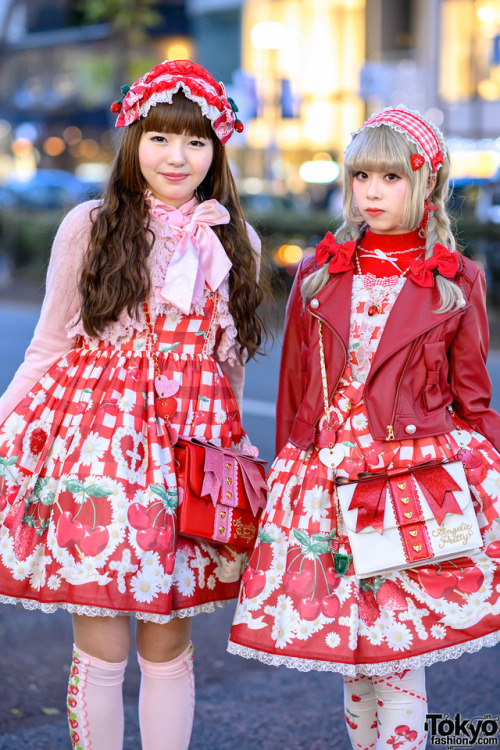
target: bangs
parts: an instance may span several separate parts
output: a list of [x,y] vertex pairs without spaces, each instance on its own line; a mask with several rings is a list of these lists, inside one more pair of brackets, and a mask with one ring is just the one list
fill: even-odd
[[345,157],[345,166],[350,173],[361,171],[395,172],[409,177],[411,173],[411,154],[417,151],[406,137],[389,127],[383,125],[376,127],[370,127],[355,136],[348,148]]
[[199,105],[186,97],[182,92],[178,91],[172,98],[172,104],[166,103],[159,103],[151,107],[146,117],[139,119],[143,126],[143,132],[156,132],[182,134],[186,133],[201,138],[214,139],[215,134],[210,120],[204,116]]

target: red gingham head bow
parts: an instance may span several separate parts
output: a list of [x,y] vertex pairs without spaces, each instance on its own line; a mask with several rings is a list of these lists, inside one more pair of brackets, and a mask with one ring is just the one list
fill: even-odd
[[395,108],[388,108],[379,113],[373,115],[354,133],[353,137],[367,128],[371,128],[385,125],[403,134],[414,143],[419,155],[413,155],[411,162],[413,170],[418,170],[426,160],[433,173],[437,172],[443,162],[446,151],[443,136],[437,127],[426,119],[418,112],[409,110],[401,105]]
[[337,243],[334,236],[331,232],[327,232],[324,238],[318,245],[316,249],[316,260],[319,266],[323,266],[328,262],[328,269],[329,273],[338,273],[346,271],[353,267],[352,257],[356,249],[356,241],[349,241],[343,244]]
[[438,242],[433,249],[433,255],[425,260],[417,260],[410,263],[410,273],[409,278],[418,285],[424,287],[433,287],[435,284],[435,276],[439,274],[449,279],[453,279],[456,275],[458,270],[458,256],[456,252],[452,252],[448,248]]

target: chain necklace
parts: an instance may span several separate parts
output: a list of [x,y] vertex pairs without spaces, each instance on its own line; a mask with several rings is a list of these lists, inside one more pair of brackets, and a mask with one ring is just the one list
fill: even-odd
[[[382,303],[387,299],[389,294],[394,288],[400,279],[405,278],[410,271],[410,265],[403,271],[400,270],[394,261],[391,262],[399,272],[395,283],[386,283],[378,286],[382,286],[384,291],[383,299],[372,299],[368,301],[367,315],[371,317],[382,312]],[[362,277],[363,275],[360,264],[358,255],[358,251],[356,251],[355,258],[356,267],[358,275]],[[371,295],[374,296],[373,285],[369,286],[365,284],[365,288],[371,288],[372,290]],[[372,276],[371,274],[366,274],[365,277]],[[413,248],[413,250],[419,249],[421,248]],[[385,259],[390,260],[386,257]],[[396,276],[395,274],[392,278]]]

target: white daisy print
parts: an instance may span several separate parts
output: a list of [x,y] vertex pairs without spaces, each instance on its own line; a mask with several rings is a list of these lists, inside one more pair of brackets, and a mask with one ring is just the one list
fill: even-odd
[[307,640],[315,630],[315,626],[313,622],[304,620],[302,620],[297,624],[296,631],[296,638],[299,640]]
[[103,456],[107,446],[107,441],[96,432],[91,432],[84,441],[81,447],[81,455],[80,460],[83,465],[90,465],[95,461],[100,460]]
[[195,588],[195,576],[193,571],[188,568],[184,568],[181,574],[177,576],[176,581],[178,588],[180,592],[183,596],[192,596],[194,592]]
[[130,585],[131,590],[135,599],[140,602],[149,603],[152,601],[157,594],[159,589],[159,583],[157,579],[152,579],[140,572],[132,578]]
[[47,583],[48,588],[52,590],[56,590],[60,588],[61,582],[61,578],[57,575],[51,575],[48,580]]
[[412,633],[406,625],[399,623],[393,623],[385,629],[385,633],[387,642],[390,648],[396,651],[407,650],[412,643],[413,639]]
[[309,490],[304,493],[303,503],[306,519],[309,521],[318,522],[327,517],[329,509],[331,505],[331,500],[330,495],[321,485],[317,485],[313,489]]
[[340,637],[337,633],[331,632],[327,634],[325,638],[325,642],[328,647],[332,649],[336,648],[339,645],[340,641]]
[[118,407],[120,411],[127,413],[131,412],[135,405],[135,400],[133,391],[126,389],[122,397],[118,403]]
[[433,625],[431,628],[431,633],[433,637],[439,640],[445,639],[444,638],[446,634],[446,628],[442,625],[437,624],[439,625]]
[[178,324],[181,320],[183,316],[179,313],[173,312],[166,316],[164,324],[164,330],[171,330],[171,331],[175,330]]
[[384,637],[382,629],[377,627],[371,627],[367,629],[367,637],[371,645],[380,645],[383,641]]
[[294,621],[290,611],[281,610],[278,614],[273,626],[272,636],[275,640],[275,646],[278,648],[284,648],[286,645],[291,643],[295,634]]
[[225,411],[221,409],[217,409],[215,412],[214,416],[214,420],[216,424],[222,424],[226,422],[227,416],[227,415]]
[[367,419],[364,414],[360,413],[352,417],[351,422],[352,425],[355,430],[363,430],[367,425]]
[[207,586],[209,590],[213,590],[215,588],[216,584],[216,579],[214,575],[210,575],[207,581]]
[[23,421],[22,417],[16,414],[11,414],[3,424],[2,432],[0,434],[3,439],[9,444],[11,443],[21,430]]

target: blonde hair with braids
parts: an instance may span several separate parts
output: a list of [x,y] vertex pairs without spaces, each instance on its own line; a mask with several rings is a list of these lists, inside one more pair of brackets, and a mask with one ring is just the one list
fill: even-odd
[[[407,192],[403,215],[402,226],[410,232],[416,230],[421,225],[424,215],[426,197],[432,180],[432,173],[427,162],[417,171],[413,171],[410,159],[417,151],[416,145],[405,136],[387,125],[369,127],[357,134],[350,143],[345,153],[343,185],[343,223],[335,234],[338,243],[359,239],[361,231],[366,227],[357,209],[353,195],[353,176],[360,171],[394,172],[403,176],[410,188]],[[449,194],[450,156],[444,155],[444,161],[436,175],[436,181],[430,196],[430,201],[435,208],[430,210],[427,228],[423,235],[426,246],[425,258],[431,257],[435,243],[441,243],[452,251],[457,252],[446,205]],[[437,274],[436,283],[441,303],[436,312],[445,312],[464,306],[463,292],[455,283]],[[314,272],[304,280],[301,291],[305,302],[313,297],[327,282],[330,275],[326,265]]]

